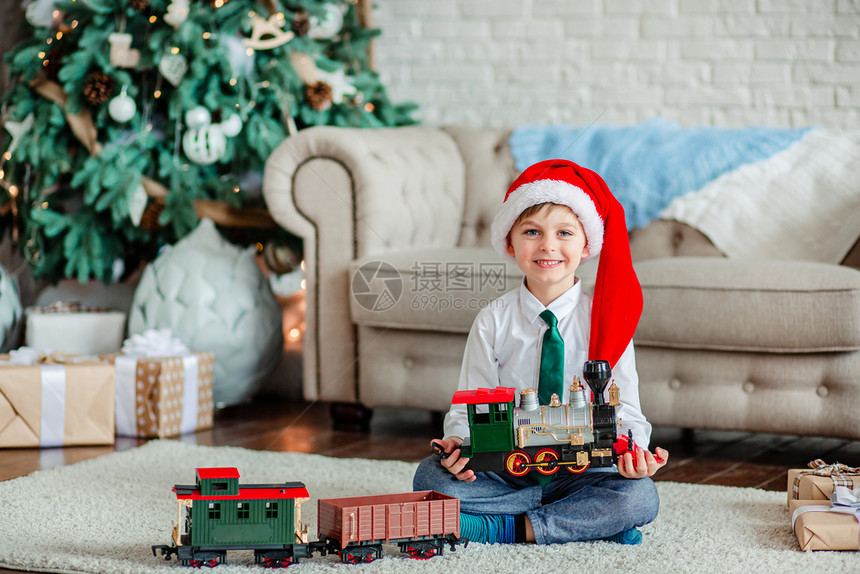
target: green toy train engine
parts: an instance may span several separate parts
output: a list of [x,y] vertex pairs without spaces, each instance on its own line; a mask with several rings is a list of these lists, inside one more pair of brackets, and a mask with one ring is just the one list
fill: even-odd
[[[466,404],[470,433],[461,446],[461,456],[471,459],[467,467],[477,471],[506,472],[514,476],[523,476],[532,470],[549,476],[563,468],[573,473],[580,473],[591,467],[612,467],[621,454],[638,449],[630,436],[617,436],[616,407],[620,404],[618,388],[613,381],[608,390],[609,400],[604,396],[611,378],[611,369],[607,361],[589,361],[584,364],[583,375],[593,394],[593,399],[576,377],[571,387],[569,404],[562,404],[555,395],[550,405],[539,405],[536,392],[531,388],[521,392],[519,407],[514,407],[515,389],[509,387],[483,388],[472,391],[459,391],[454,394],[451,404]],[[436,453],[447,456],[437,448]]]

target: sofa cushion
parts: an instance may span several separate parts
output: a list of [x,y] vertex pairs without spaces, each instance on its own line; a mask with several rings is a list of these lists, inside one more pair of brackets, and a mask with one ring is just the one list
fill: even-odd
[[635,267],[643,288],[645,302],[643,315],[634,339],[637,346],[786,353],[808,353],[842,351],[860,349],[860,271],[848,267],[804,261],[762,261],[699,257],[671,257],[638,262]]
[[523,276],[517,265],[502,260],[494,250],[489,248],[450,248],[395,251],[352,261],[349,267],[350,283],[350,309],[352,321],[357,325],[416,330],[426,330],[468,333],[477,312],[493,300],[519,285]]

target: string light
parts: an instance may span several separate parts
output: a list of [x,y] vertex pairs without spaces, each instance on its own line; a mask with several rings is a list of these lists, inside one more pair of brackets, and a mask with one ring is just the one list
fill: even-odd
[[154,23],[157,21],[157,17],[155,15],[151,15],[153,16],[150,16],[149,21],[150,23]]
[[262,253],[263,249],[263,244],[259,242],[257,242],[256,245],[256,253]]
[[46,41],[46,43],[50,45],[51,43],[52,45],[53,39],[54,38],[48,38]]
[[77,27],[78,26],[78,22],[77,20],[73,20],[71,24],[71,28],[73,29]]
[[261,86],[264,88],[268,88],[270,86],[270,82],[268,80],[261,82]]
[[211,36],[212,35],[208,32],[204,32],[202,36],[204,40],[205,39],[209,39]]
[[58,31],[56,35],[57,40],[58,40],[62,39],[63,35],[63,33],[62,31]]
[[46,56],[46,52],[43,51],[38,53],[38,57],[41,59],[44,59]]
[[18,187],[14,185],[10,185],[9,190],[8,188],[9,195],[13,197],[17,197],[18,193]]
[[238,83],[237,82],[236,78],[231,78],[228,83],[229,83],[230,86],[234,86]]
[[234,193],[238,193],[240,192],[240,188],[239,186],[235,186],[233,189]]
[[253,56],[254,52],[253,48],[250,48],[250,47],[246,49],[246,55],[250,57]]
[[296,340],[300,337],[301,333],[300,329],[294,328],[289,331],[289,336],[292,340]]
[[49,207],[49,203],[47,201],[43,201],[45,202],[42,202],[41,207],[42,209],[46,209]]
[[364,107],[365,111],[369,112],[373,112],[375,108],[375,106],[371,103],[368,102]]
[[11,160],[11,152],[7,151],[3,156],[4,160],[9,161],[7,160]]
[[304,290],[306,289],[306,280],[304,279],[302,279],[300,283],[300,287],[303,291]]
[[156,99],[160,98],[162,94],[161,90],[156,90],[153,95],[155,99]]

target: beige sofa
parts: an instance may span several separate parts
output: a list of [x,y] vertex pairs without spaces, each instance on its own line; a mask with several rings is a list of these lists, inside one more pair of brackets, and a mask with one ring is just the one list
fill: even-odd
[[[501,260],[489,246],[489,226],[507,187],[517,174],[507,141],[509,129],[407,127],[366,130],[323,127],[306,129],[277,147],[265,167],[264,194],[273,217],[285,228],[304,239],[307,304],[303,386],[305,399],[334,402],[335,422],[364,424],[374,407],[407,407],[445,411],[456,386],[466,334],[478,309],[522,280],[518,268]],[[674,221],[656,221],[631,234],[631,247],[645,297],[644,312],[635,339],[643,411],[655,425],[860,438],[860,270],[860,249],[856,244],[841,265],[802,261],[754,261],[726,258],[697,230]],[[581,269],[586,288],[595,268],[590,264]]]

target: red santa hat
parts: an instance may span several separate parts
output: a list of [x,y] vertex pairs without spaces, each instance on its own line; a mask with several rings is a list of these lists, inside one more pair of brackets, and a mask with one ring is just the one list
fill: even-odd
[[589,360],[607,360],[613,368],[631,341],[641,315],[643,305],[642,290],[632,265],[628,234],[623,207],[612,194],[603,179],[596,173],[567,160],[553,159],[537,163],[526,169],[509,187],[504,202],[491,227],[491,240],[494,247],[504,257],[512,259],[507,250],[509,233],[515,221],[524,210],[532,206],[548,202],[569,207],[579,219],[585,232],[589,253],[583,262],[600,255],[592,304],[589,353]]

